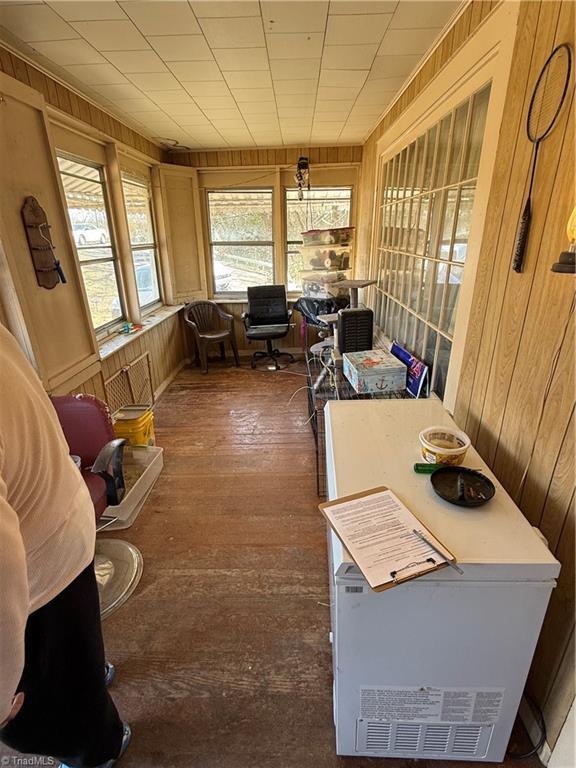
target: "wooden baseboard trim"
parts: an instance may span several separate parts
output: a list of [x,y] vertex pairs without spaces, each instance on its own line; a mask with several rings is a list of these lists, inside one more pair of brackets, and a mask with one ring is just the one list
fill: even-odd
[[184,358],[173,370],[159,386],[154,393],[155,402],[160,397],[165,390],[172,382],[185,365],[190,363],[190,358]]

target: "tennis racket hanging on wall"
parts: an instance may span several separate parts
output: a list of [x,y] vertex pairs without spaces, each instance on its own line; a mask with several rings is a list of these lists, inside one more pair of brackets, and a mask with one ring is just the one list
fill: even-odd
[[527,137],[533,145],[530,179],[527,197],[518,228],[514,249],[512,266],[515,272],[522,272],[526,248],[528,240],[532,213],[531,195],[533,188],[540,144],[552,131],[557,121],[568,92],[572,65],[572,54],[570,46],[564,42],[554,49],[545,63],[536,82],[529,105],[526,127]]

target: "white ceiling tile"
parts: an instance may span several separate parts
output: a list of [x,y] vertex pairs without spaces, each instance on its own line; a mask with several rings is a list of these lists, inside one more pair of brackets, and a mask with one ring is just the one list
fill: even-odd
[[168,66],[175,76],[182,82],[190,83],[193,82],[205,82],[209,81],[214,82],[223,80],[222,74],[216,62],[212,61],[184,61],[180,62],[170,62]]
[[313,120],[310,118],[306,120],[302,120],[296,117],[291,118],[282,118],[281,123],[282,129],[296,129],[300,127],[305,127],[309,128],[312,124]]
[[341,69],[344,67],[349,70],[359,69],[364,70],[371,67],[378,48],[378,44],[372,44],[368,45],[344,45],[325,46],[322,59],[322,68],[327,69]]
[[227,85],[224,81],[214,82],[209,81],[207,82],[191,82],[189,83],[183,82],[182,85],[190,94],[194,98],[202,96],[229,96],[231,95]]
[[129,51],[107,52],[106,57],[117,69],[124,73],[132,74],[137,73],[157,73],[168,72],[167,67],[156,53],[150,49],[143,51]]
[[394,12],[398,4],[398,0],[332,0],[330,7],[330,15],[343,14],[350,14],[354,15],[361,14],[386,14]]
[[148,2],[126,2],[121,4],[125,11],[144,35],[168,35],[201,34],[201,30],[191,9],[187,2],[162,0],[162,2]]
[[252,135],[257,145],[262,148],[266,147],[270,147],[277,146],[282,144],[282,137],[280,133],[258,133],[251,131]]
[[218,0],[218,3],[213,0],[202,0],[196,1],[192,0],[191,4],[195,14],[198,18],[215,17],[222,18],[229,17],[260,16],[260,8],[257,0]]
[[271,59],[319,58],[322,56],[323,40],[323,33],[292,33],[290,34],[272,34],[267,35],[268,52]]
[[400,55],[398,56],[377,56],[374,61],[369,80],[403,76],[407,76],[417,66],[421,59],[419,55]]
[[225,72],[224,76],[230,88],[263,88],[272,87],[272,81],[269,71],[258,71],[240,71],[236,72],[230,71]]
[[315,112],[332,112],[336,111],[343,112],[349,112],[354,104],[354,100],[347,100],[337,101],[333,100],[325,101],[317,100],[315,107]]
[[261,4],[264,27],[267,33],[322,32],[324,31],[329,3],[324,1],[318,2],[314,0],[298,0],[270,1],[264,0]]
[[193,61],[214,60],[211,51],[202,35],[164,35],[162,36],[149,36],[148,40],[153,47],[165,62],[177,62],[181,61],[186,62]]
[[397,95],[397,91],[386,92],[386,91],[377,92],[367,91],[359,94],[356,104],[361,105],[378,105],[384,107]]
[[368,15],[329,15],[325,40],[325,45],[342,45],[359,44],[380,43],[390,23],[392,14],[370,14]]
[[364,91],[368,92],[387,91],[399,91],[406,80],[406,76],[399,76],[401,77],[376,78],[367,80],[364,87]]
[[382,111],[377,105],[361,105],[355,104],[353,109],[353,113],[363,115],[369,116],[376,117],[380,115]]
[[184,118],[202,115],[202,112],[195,102],[192,101],[188,102],[167,104],[165,108],[169,111],[171,116],[175,118]]
[[211,121],[216,128],[220,131],[224,130],[231,131],[239,131],[246,132],[247,128],[245,123],[242,118],[242,117],[226,119],[224,118],[216,117],[211,119]]
[[73,39],[79,36],[77,32],[53,10],[45,5],[19,5],[0,6],[0,24],[23,41],[30,42]]
[[364,83],[369,73],[368,69],[363,70],[329,69],[322,69],[320,75],[319,86],[356,87],[361,87]]
[[129,113],[147,111],[145,110],[156,111],[160,108],[147,98],[143,97],[142,98],[128,99],[122,102],[122,110]]
[[319,100],[323,101],[346,100],[351,100],[355,99],[362,87],[337,87],[319,86],[317,96]]
[[170,72],[164,73],[144,73],[128,74],[127,77],[138,87],[144,91],[148,92],[153,91],[160,91],[179,90],[181,87],[179,82]]
[[301,94],[291,95],[293,94],[278,94],[276,100],[278,105],[295,107],[296,108],[300,107],[313,106],[316,99],[315,95]]
[[254,48],[250,49],[238,48],[234,49],[230,48],[228,49],[214,49],[213,54],[220,67],[223,71],[234,70],[238,71],[259,70],[269,70],[266,48]]
[[210,106],[206,106],[202,108],[204,112],[210,119],[241,119],[241,114],[237,108],[215,108]]
[[[135,119],[141,122],[148,119],[162,119],[167,118],[166,113],[157,106],[154,108],[147,108],[140,110],[137,109],[130,112],[131,116]],[[138,101],[136,100],[129,100],[132,101]]]
[[182,88],[178,90],[156,91],[149,91],[148,94],[149,98],[159,105],[163,106],[187,104],[194,104],[192,97]]
[[243,102],[241,105],[241,110],[244,115],[271,114],[276,114],[276,106],[274,102]]
[[105,59],[90,45],[85,41],[81,39],[75,39],[71,40],[63,40],[39,42],[35,42],[31,45],[37,52],[48,58],[53,62],[61,66],[80,64],[90,64],[105,63]]
[[104,21],[87,21],[75,22],[71,25],[90,43],[100,51],[113,51],[144,50],[149,48],[146,40],[134,26],[131,21],[111,20]]
[[68,66],[65,68],[70,74],[88,85],[102,85],[124,83],[128,82],[126,78],[114,67],[110,64],[89,64],[85,65],[78,65]]
[[403,30],[389,29],[384,36],[377,55],[388,55],[423,54],[427,52],[439,34],[439,30],[435,28],[419,29]]
[[122,9],[117,3],[110,0],[100,0],[96,1],[84,0],[68,0],[61,2],[49,2],[48,4],[52,8],[64,19],[68,21],[97,20],[106,20],[125,19],[126,17]]
[[205,126],[210,124],[209,118],[202,114],[185,116],[180,117],[177,113],[174,117],[175,121],[184,128],[190,129],[191,127]]
[[196,103],[204,110],[204,108],[222,109],[226,109],[235,107],[235,100],[230,96],[197,96],[195,99]]
[[308,106],[305,108],[300,108],[292,106],[285,106],[279,105],[277,110],[278,116],[281,120],[292,118],[296,116],[304,120],[312,118],[314,111],[314,106]]
[[270,88],[244,88],[242,89],[233,89],[232,93],[235,99],[239,104],[242,102],[275,102],[274,91]]
[[441,28],[444,26],[461,3],[459,1],[453,2],[446,0],[442,2],[432,2],[429,0],[400,0],[390,25],[390,28],[395,29],[428,28],[432,27]]
[[311,94],[316,93],[317,87],[317,79],[309,80],[300,79],[302,80],[279,80],[274,82],[274,89],[277,94]]
[[272,74],[274,80],[316,79],[320,71],[320,59],[296,59],[292,60],[286,59],[270,59],[270,67]]
[[247,18],[219,19],[204,18],[199,21],[210,48],[252,48],[266,46],[260,18],[246,17]]
[[115,102],[121,102],[126,99],[141,98],[144,94],[132,84],[127,83],[125,84],[102,85],[94,86],[93,90],[97,92],[102,96]]

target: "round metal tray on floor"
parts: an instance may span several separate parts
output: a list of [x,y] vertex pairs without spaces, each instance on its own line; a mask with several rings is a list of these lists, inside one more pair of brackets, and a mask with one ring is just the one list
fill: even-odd
[[126,541],[116,539],[96,538],[95,570],[99,593],[102,619],[106,617],[122,606],[134,591],[140,580],[143,570],[143,558],[138,548]]

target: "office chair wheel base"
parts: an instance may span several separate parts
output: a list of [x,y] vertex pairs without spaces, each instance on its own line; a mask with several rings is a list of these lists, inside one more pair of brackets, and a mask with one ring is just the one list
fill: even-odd
[[[296,361],[292,353],[280,351],[279,349],[268,349],[267,351],[259,350],[254,353],[252,357],[251,364],[252,369],[256,369],[258,361],[269,361],[268,369],[272,370],[272,365],[276,371],[281,370]],[[281,366],[279,360],[282,357],[290,358],[285,366]]]

